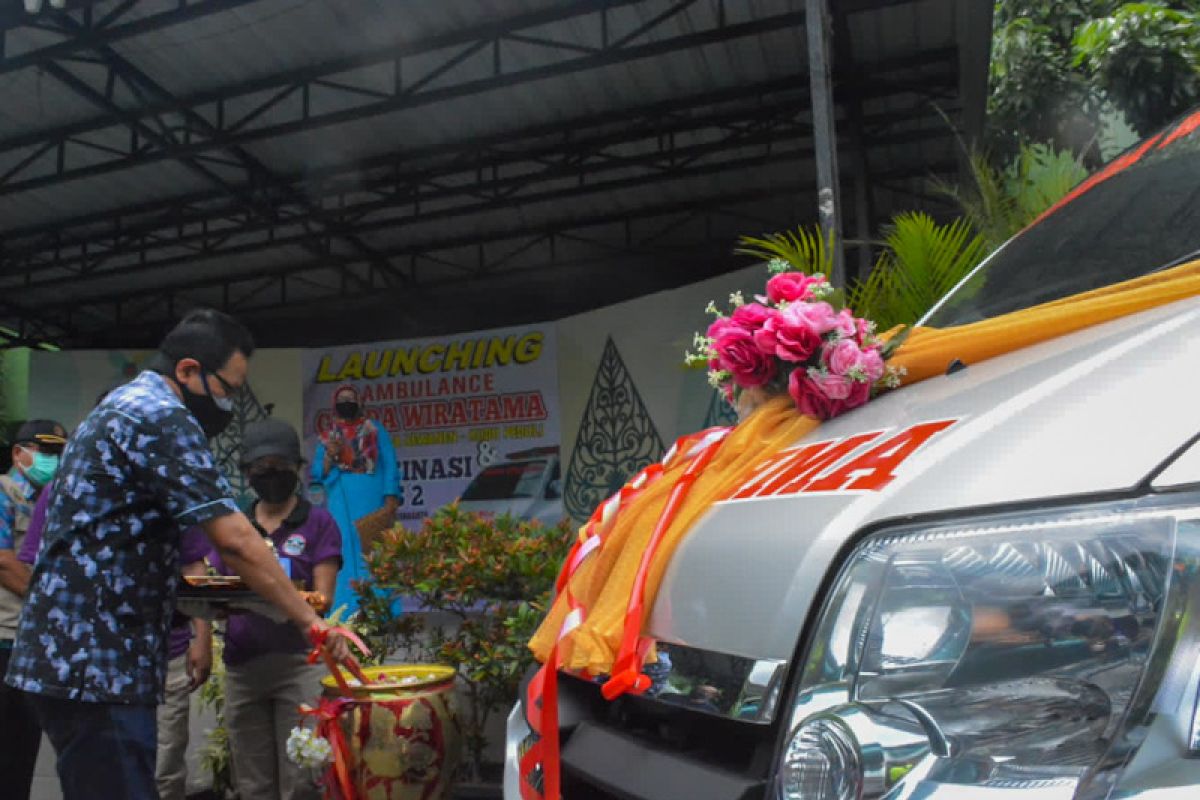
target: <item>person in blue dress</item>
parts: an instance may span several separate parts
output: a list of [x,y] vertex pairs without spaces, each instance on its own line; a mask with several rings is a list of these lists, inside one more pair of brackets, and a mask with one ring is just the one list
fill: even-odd
[[353,386],[345,385],[336,390],[334,396],[335,420],[320,438],[312,465],[312,478],[322,491],[326,508],[336,521],[342,534],[343,568],[338,574],[333,609],[344,607],[347,613],[357,611],[358,603],[351,582],[368,578],[361,543],[355,522],[386,507],[393,516],[400,504],[400,478],[394,447],[388,434],[377,422],[366,418],[358,392]]

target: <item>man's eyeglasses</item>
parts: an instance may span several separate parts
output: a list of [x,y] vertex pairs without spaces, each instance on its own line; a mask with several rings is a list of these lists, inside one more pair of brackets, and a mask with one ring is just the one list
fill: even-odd
[[234,397],[240,394],[243,388],[239,387],[235,387],[231,384],[217,372],[205,370],[206,374],[209,374],[216,378],[221,385],[227,397]]

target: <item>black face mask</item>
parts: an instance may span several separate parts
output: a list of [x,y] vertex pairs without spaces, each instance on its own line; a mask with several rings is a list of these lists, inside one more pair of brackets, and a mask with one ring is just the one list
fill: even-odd
[[[168,376],[180,388],[184,405],[197,421],[207,438],[216,438],[231,424],[234,416],[232,398],[224,398],[219,400],[208,393],[198,394],[191,391],[187,386]],[[201,380],[207,391],[207,373],[201,370]]]
[[283,503],[291,497],[295,492],[298,481],[296,472],[289,470],[270,470],[250,476],[249,483],[260,499],[268,503],[275,504]]
[[354,402],[337,402],[335,405],[335,410],[339,418],[349,421],[358,419],[360,412],[360,407],[358,403]]

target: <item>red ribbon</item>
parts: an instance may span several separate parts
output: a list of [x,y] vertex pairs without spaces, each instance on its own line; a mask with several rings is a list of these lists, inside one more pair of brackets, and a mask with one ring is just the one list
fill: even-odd
[[[602,694],[610,701],[626,691],[643,692],[650,686],[650,679],[640,671],[652,640],[640,636],[646,574],[661,541],[700,471],[710,462],[728,428],[711,428],[694,435],[680,438],[664,462],[674,462],[676,457],[694,457],[670,494],[640,563],[627,609],[621,647],[614,663],[613,677],[602,687]],[[560,800],[561,783],[559,730],[557,699],[558,647],[557,642],[528,686],[525,700],[526,720],[537,739],[519,761],[520,791],[522,800]],[[556,593],[565,592],[570,608],[581,615],[586,611],[570,593],[569,584],[574,572],[586,558],[576,558],[588,538],[604,535],[611,527],[601,530],[604,512],[613,497],[595,509],[587,527],[587,536],[572,547],[556,583]],[[617,515],[651,482],[664,474],[664,463],[650,465],[628,482],[616,495]],[[539,765],[542,769],[543,779],[541,790],[531,781]],[[698,444],[704,447],[697,453],[683,451]],[[570,631],[564,626],[560,640]]]
[[[325,645],[330,634],[336,633],[344,637],[365,656],[370,656],[370,651],[366,644],[355,633],[344,627],[322,627],[316,622],[309,628],[309,638],[314,647],[308,657],[308,663],[313,664],[319,659],[323,659],[344,697],[351,697],[354,693],[345,680],[337,662],[329,652]],[[353,656],[347,656],[342,663],[359,682],[365,686],[371,682]]]
[[325,783],[330,792],[331,800],[355,800],[357,796],[350,775],[351,754],[339,718],[345,709],[352,707],[352,701],[345,698],[331,699],[322,697],[317,708],[301,706],[300,713],[305,716],[313,716],[316,720],[316,734],[330,742],[334,760],[326,774]]
[[641,694],[651,686],[651,680],[642,672],[645,656],[653,642],[640,636],[643,619],[645,583],[652,562],[665,536],[697,478],[719,449],[715,442],[701,451],[691,462],[673,487],[649,541],[643,552],[628,603],[625,617],[622,642],[614,661],[613,674],[602,687],[602,695],[610,701],[627,692]]

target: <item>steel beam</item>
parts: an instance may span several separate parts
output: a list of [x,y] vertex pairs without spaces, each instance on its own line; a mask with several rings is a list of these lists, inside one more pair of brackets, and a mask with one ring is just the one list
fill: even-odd
[[831,67],[830,40],[832,36],[832,23],[827,0],[805,0],[810,92],[812,99],[812,125],[815,147],[818,199],[817,203],[819,224],[824,235],[830,237],[832,248],[830,281],[836,287],[846,287],[845,274],[836,130],[836,108],[834,103]]
[[[0,30],[6,31],[27,27],[62,35],[63,40],[14,53],[6,52],[0,59],[0,75],[31,67],[39,67],[74,56],[82,50],[113,43],[254,3],[259,0],[178,0],[173,7],[127,21],[122,21],[127,13],[136,6],[138,0],[126,0],[102,12],[96,12],[94,0],[81,0],[70,4],[67,9],[60,11],[47,7],[40,16],[32,16],[19,9],[16,2],[8,4],[13,9],[0,19]],[[63,20],[72,21],[74,25],[64,25]]]
[[[507,37],[562,19],[590,20],[596,27],[604,8],[625,4],[632,0],[612,0],[603,4],[578,2],[553,10],[519,16],[505,22],[438,37],[413,45],[386,48],[344,59],[178,100],[155,99],[139,108],[0,142],[0,152],[24,156],[51,142],[63,148],[115,127],[128,128],[148,118],[181,115],[189,134],[184,143],[170,151],[137,141],[109,160],[23,177],[39,159],[31,161],[0,185],[0,195],[29,190],[171,158],[191,157],[242,144],[369,118],[532,82],[794,27],[803,23],[803,13],[783,13],[735,24],[721,24],[713,13],[666,33],[650,41],[641,41],[687,9],[699,6],[698,0],[686,0],[637,31],[637,38],[626,37],[607,47],[594,47],[583,54],[574,49],[551,50]],[[488,77],[453,80],[454,68],[502,41],[512,46],[538,47],[538,56],[511,68],[502,63]],[[413,81],[371,92],[363,84],[362,70],[383,65],[399,66],[406,58],[440,52],[441,60]],[[285,99],[331,91],[338,99],[331,110],[318,110],[314,104],[286,103]],[[228,111],[239,102],[247,105],[263,95],[267,96],[248,113],[236,118]],[[269,122],[262,116],[264,101],[275,111]],[[199,129],[194,120],[204,119],[208,125]],[[545,52],[558,57],[546,64]],[[398,67],[387,74],[407,74]]]
[[862,73],[855,61],[853,41],[847,15],[844,10],[834,11],[833,26],[833,49],[843,107],[846,114],[846,141],[850,152],[853,176],[855,245],[857,264],[854,277],[861,279],[866,277],[872,268],[873,254],[871,239],[875,231],[873,189],[865,129],[871,122],[864,118],[863,101],[870,78]]
[[[491,230],[474,231],[423,243],[407,243],[379,250],[390,258],[423,257],[433,253],[536,236],[561,236],[573,231],[654,218],[708,208],[718,208],[787,196],[792,192],[813,189],[815,184],[803,181],[790,181],[767,187],[760,187],[680,202],[648,205],[642,208],[618,212],[579,215],[570,219]],[[278,277],[317,272],[363,264],[365,259],[347,255],[334,264],[322,259],[299,263],[287,262],[265,267],[251,275],[198,276],[172,284],[107,293],[93,293],[79,300],[39,303],[36,307],[37,312],[57,312],[69,308],[77,309],[114,304],[134,299],[237,284],[255,284],[268,275]],[[953,169],[957,164],[952,160],[912,169],[880,172],[877,178],[884,180],[925,175],[929,169]],[[460,275],[436,280],[423,280],[420,285],[427,288],[463,281]],[[378,291],[386,287],[376,286],[371,291]]]
[[[661,183],[740,171],[764,166],[793,164],[812,159],[812,148],[803,143],[809,127],[806,119],[780,117],[760,129],[728,135],[741,148],[755,151],[728,157],[729,142],[713,142],[662,149],[639,159],[608,160],[597,158],[561,169],[552,167],[540,173],[495,181],[496,195],[437,210],[421,210],[421,202],[462,196],[461,189],[430,190],[414,198],[404,193],[345,208],[348,213],[363,216],[352,227],[359,234],[473,215],[493,210],[552,203],[561,204],[570,200],[617,190],[653,186]],[[124,265],[90,273],[37,280],[35,275],[10,286],[18,298],[29,292],[58,286],[65,289],[87,286],[81,281],[136,275],[159,276],[163,270],[203,264],[219,258],[256,252],[269,247],[302,246],[324,255],[324,262],[330,265],[353,263],[353,258],[331,254],[327,234],[278,225],[253,238],[231,235],[186,254],[173,254],[159,259],[137,258]],[[945,139],[951,133],[940,126],[897,134],[881,143],[894,144]],[[584,177],[562,187],[563,177]],[[385,211],[386,216],[364,217]]]
[[[135,256],[144,259],[147,251],[184,246],[205,250],[212,241],[299,224],[314,215],[314,207],[328,210],[325,216],[352,226],[355,218],[403,202],[460,196],[491,197],[501,204],[506,193],[538,176],[547,180],[558,176],[619,167],[624,151],[646,152],[656,136],[689,137],[713,127],[726,136],[807,106],[807,91],[788,78],[741,89],[712,92],[621,111],[616,129],[610,113],[577,120],[568,136],[555,126],[540,125],[509,133],[354,162],[277,180],[278,186],[269,184],[254,197],[274,209],[270,215],[245,215],[243,203],[218,202],[229,190],[196,192],[164,203],[146,204],[10,232],[5,236],[1,274],[25,274],[46,268],[64,268],[88,273],[104,262]],[[891,127],[931,116],[921,107],[905,112],[894,112],[867,120],[877,138]],[[886,80],[871,79],[863,90],[865,98],[884,94],[891,89]],[[906,66],[953,63],[952,49]],[[883,61],[866,74],[894,73],[904,65]],[[730,146],[740,146],[739,136],[727,136]],[[943,78],[951,84],[955,79],[951,69]],[[438,183],[460,188],[453,190],[438,187]],[[247,194],[256,188],[248,183],[244,188]]]
[[[405,277],[358,239],[327,219],[322,211],[288,185],[283,184],[256,158],[240,147],[229,147],[228,151],[235,164],[247,173],[250,185],[280,191],[293,202],[297,202],[308,211],[310,221],[344,241],[386,273],[405,281]],[[106,45],[96,45],[95,49],[98,55],[138,98],[147,103],[157,99],[175,100],[170,92]],[[274,217],[274,208],[259,203],[251,189],[229,184],[193,157],[177,156],[177,161],[231,197],[235,203],[252,213],[269,219]],[[111,113],[122,112],[112,102],[58,64],[50,63],[45,68],[73,91],[94,105]],[[169,152],[175,152],[180,144],[176,135],[159,117],[154,117],[157,130],[136,122],[134,129]],[[211,131],[205,118],[185,115],[187,125]],[[73,23],[68,19],[66,23],[69,28]]]

